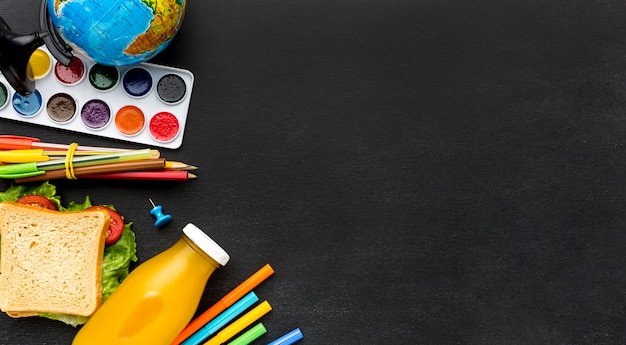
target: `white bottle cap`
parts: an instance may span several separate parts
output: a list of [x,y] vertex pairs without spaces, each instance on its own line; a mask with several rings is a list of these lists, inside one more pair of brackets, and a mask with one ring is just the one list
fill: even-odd
[[228,262],[230,258],[226,251],[222,249],[219,245],[200,229],[193,224],[189,223],[183,229],[183,233],[203,251],[222,266],[225,266]]

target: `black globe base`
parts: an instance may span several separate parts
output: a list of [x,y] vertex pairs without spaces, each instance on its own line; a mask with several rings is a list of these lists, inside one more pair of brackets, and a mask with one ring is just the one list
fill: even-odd
[[36,87],[33,75],[28,64],[31,56],[36,49],[45,44],[54,58],[62,64],[68,66],[73,55],[71,47],[61,38],[54,28],[47,10],[47,0],[42,0],[40,11],[40,32],[28,34],[18,34],[12,31],[4,19],[0,17],[0,71],[4,76],[12,87],[21,95],[27,96],[34,92]]
[[0,70],[9,83],[16,91],[22,95],[27,96],[35,91],[35,82],[28,64],[30,57],[34,51],[45,43],[40,33],[35,33],[22,35],[12,32],[7,23],[0,17]]

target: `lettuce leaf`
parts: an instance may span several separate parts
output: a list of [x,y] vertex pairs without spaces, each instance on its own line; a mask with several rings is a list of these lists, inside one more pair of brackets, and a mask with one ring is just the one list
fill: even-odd
[[135,235],[131,228],[132,223],[125,223],[123,232],[119,240],[115,243],[106,247],[104,251],[102,286],[103,302],[107,300],[120,284],[129,274],[129,268],[131,261],[135,263],[138,259],[136,255],[136,246]]
[[60,201],[60,197],[56,195],[56,187],[47,181],[40,185],[12,185],[4,192],[0,192],[0,202],[5,201],[9,201],[13,202],[22,196],[34,194],[45,196],[54,202],[61,211],[62,207]]
[[[124,279],[128,276],[130,264],[137,261],[135,235],[131,228],[132,222],[125,223],[123,232],[120,238],[116,243],[106,246],[104,250],[102,273],[102,294],[103,302],[106,301]],[[12,185],[4,192],[0,192],[0,202],[5,201],[15,201],[22,196],[33,194],[43,195],[51,200],[56,204],[60,211],[81,211],[93,205],[88,195],[82,203],[70,201],[67,207],[62,207],[60,198],[56,193],[56,187],[47,181],[42,184],[33,186],[27,185]],[[73,315],[48,313],[39,313],[39,316],[64,322],[75,327],[82,324],[86,323],[89,317]],[[103,205],[111,208],[116,209],[111,205]]]

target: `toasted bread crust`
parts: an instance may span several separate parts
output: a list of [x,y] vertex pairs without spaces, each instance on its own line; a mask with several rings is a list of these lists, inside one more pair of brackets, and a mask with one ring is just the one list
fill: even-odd
[[110,219],[107,211],[95,210],[75,212],[58,212],[10,202],[1,202],[0,207],[1,258],[0,263],[0,309],[13,317],[31,316],[41,312],[89,316],[101,305],[101,297],[102,261],[106,234]]

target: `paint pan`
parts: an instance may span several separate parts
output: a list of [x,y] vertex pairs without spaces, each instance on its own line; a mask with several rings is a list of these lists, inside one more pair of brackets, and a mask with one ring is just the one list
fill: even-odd
[[5,83],[0,82],[0,110],[5,108],[9,102],[8,101],[10,97],[10,90]]
[[31,55],[28,63],[28,67],[31,75],[35,80],[43,78],[47,76],[51,70],[52,62],[50,55],[46,52],[42,50],[38,49]]
[[109,124],[111,117],[111,110],[109,106],[105,101],[98,99],[93,99],[86,102],[81,108],[80,114],[83,124],[87,127],[94,130],[100,130],[104,128]]
[[108,66],[100,64],[95,64],[90,67],[88,75],[89,81],[91,86],[96,90],[105,92],[113,89],[117,86],[120,77],[118,68],[114,66]]
[[61,92],[63,93],[57,93],[53,95],[48,99],[46,107],[46,111],[49,117],[54,121],[58,123],[65,123],[73,119],[77,112],[77,104],[75,99],[71,95]]
[[159,112],[153,116],[150,120],[149,127],[150,133],[155,140],[161,142],[166,143],[174,140],[180,131],[180,125],[176,117],[172,114],[168,112]]
[[122,81],[124,90],[129,96],[138,98],[145,97],[152,89],[153,84],[152,75],[145,68],[139,67],[134,67],[128,70],[127,70],[123,77]]
[[70,62],[69,66],[65,66],[58,62],[55,63],[54,69],[54,73],[57,81],[65,85],[77,85],[84,79],[85,75],[85,65],[82,59],[77,56],[73,56]]
[[144,129],[146,121],[144,113],[139,108],[135,106],[130,105],[122,107],[116,114],[115,117],[115,123],[116,127],[121,134],[129,136],[133,136],[138,134]]
[[26,118],[33,117],[39,114],[42,108],[42,97],[41,93],[37,89],[33,93],[28,96],[23,96],[17,93],[13,93],[12,102],[13,108],[21,117]]
[[69,66],[64,66],[56,61],[44,46],[35,51],[29,61],[29,71],[36,81],[36,92],[25,98],[12,89],[4,76],[0,75],[0,118],[8,119],[109,138],[155,146],[176,149],[182,144],[188,109],[191,100],[194,77],[192,73],[186,70],[148,63],[143,63],[131,66],[107,66],[95,63],[78,55],[74,56]]
[[165,75],[160,78],[157,84],[157,94],[160,99],[167,104],[177,104],[183,100],[187,92],[186,87],[185,81],[180,76],[176,74],[171,73]]

